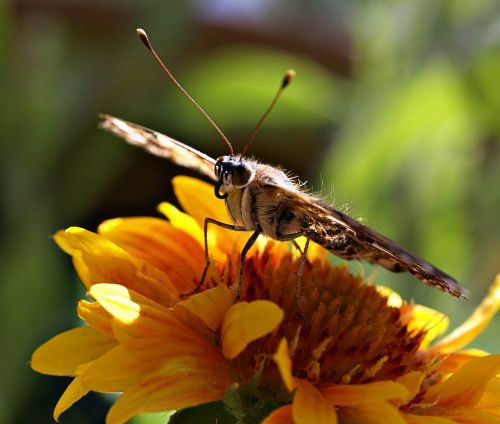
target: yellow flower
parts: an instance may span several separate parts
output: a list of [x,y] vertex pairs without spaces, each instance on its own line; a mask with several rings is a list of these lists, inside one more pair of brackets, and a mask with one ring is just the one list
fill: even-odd
[[211,227],[209,234],[209,250],[212,262],[201,291],[184,300],[180,295],[195,288],[204,266],[203,221],[206,216],[230,222],[221,201],[212,200],[213,187],[185,176],[173,180],[177,196],[188,215],[165,203],[158,208],[168,219],[124,218],[101,223],[97,234],[76,227],[56,233],[55,240],[72,257],[75,267],[93,301],[81,300],[78,305],[78,316],[88,324],[55,336],[34,352],[31,365],[36,370],[46,374],[75,377],[54,408],[54,419],[90,391],[123,393],[108,411],[107,423],[122,423],[142,412],[178,410],[223,400],[225,408],[243,422],[298,423],[500,423],[500,356],[478,351],[459,351],[485,328],[500,306],[500,275],[472,317],[433,346],[431,342],[446,330],[448,321],[442,314],[418,305],[404,303],[397,294],[364,283],[343,267],[331,267],[322,248],[312,245],[302,279],[301,314],[296,309],[294,284],[299,254],[287,244],[261,238],[248,254],[240,299],[234,299],[234,283],[237,278],[239,255],[248,235]]

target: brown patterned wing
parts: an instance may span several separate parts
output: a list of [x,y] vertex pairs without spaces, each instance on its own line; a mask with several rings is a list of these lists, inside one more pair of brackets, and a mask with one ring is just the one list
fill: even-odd
[[170,137],[164,135],[160,133],[130,122],[105,114],[101,114],[100,117],[99,127],[108,131],[122,138],[130,144],[140,147],[149,152],[157,156],[167,158],[176,164],[199,172],[215,181],[216,179],[214,169],[216,160]]
[[347,215],[324,204],[319,200],[302,193],[289,192],[285,194],[281,188],[280,196],[288,205],[309,238],[336,255],[348,260],[360,260],[379,265],[393,272],[406,272],[411,273],[426,284],[436,287],[456,297],[465,297],[468,291],[451,277],[431,264],[416,256],[392,241]]

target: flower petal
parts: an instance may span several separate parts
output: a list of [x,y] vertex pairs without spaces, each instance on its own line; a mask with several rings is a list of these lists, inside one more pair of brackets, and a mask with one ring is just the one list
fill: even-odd
[[476,408],[481,409],[500,416],[500,378],[496,377],[491,380],[487,385],[482,397],[479,402],[476,406]]
[[448,328],[449,324],[449,320],[447,316],[435,310],[418,304],[408,305],[402,307],[402,320],[407,312],[410,316],[407,322],[408,330],[413,331],[425,330],[426,333],[420,345],[420,349],[424,349],[438,336],[444,333]]
[[373,403],[388,400],[398,400],[405,401],[409,400],[410,391],[402,384],[390,381],[380,381],[382,382],[365,383],[367,384],[332,385],[327,387],[321,388],[324,397],[332,404],[338,406],[344,406],[357,405],[367,403]]
[[143,379],[146,374],[159,365],[155,360],[158,359],[157,355],[148,356],[119,345],[107,352],[87,366],[82,372],[80,377],[82,382],[93,391],[104,392],[122,392],[132,385]]
[[79,365],[89,362],[116,346],[116,341],[106,336],[90,327],[78,327],[59,334],[54,337],[39,347],[33,354],[31,360],[31,366],[34,370],[45,374],[61,376],[74,376]]
[[403,414],[405,420],[407,424],[457,424],[457,422],[448,418],[440,417],[436,416],[418,415],[407,414]]
[[55,407],[53,414],[54,420],[57,421],[62,413],[68,409],[77,401],[86,395],[90,390],[84,385],[79,377],[75,377],[58,401]]
[[155,339],[159,338],[166,339],[174,336],[178,344],[182,340],[193,343],[203,339],[195,330],[178,320],[173,312],[135,292],[117,284],[94,284],[88,292],[113,316],[113,332],[116,338],[123,344],[129,344],[133,346],[141,340]]
[[[134,295],[132,291],[130,291],[124,286],[117,284],[94,284],[89,291],[89,295],[96,299],[103,308],[115,318],[124,323],[131,323],[137,320],[141,314],[141,304],[131,299]],[[140,300],[150,303],[147,298],[142,297]]]
[[182,306],[184,307],[204,321],[207,326],[213,331],[217,330],[222,324],[224,316],[233,303],[233,296],[228,287],[224,284],[219,284],[214,288],[206,290],[203,292],[192,296],[187,300],[179,302],[176,306]]
[[401,399],[401,403],[392,401],[393,404],[397,404],[398,406],[402,404],[407,402],[415,397],[420,391],[423,380],[424,382],[425,374],[417,371],[413,371],[403,375],[396,380],[396,382],[404,385],[408,390],[409,394],[407,399]]
[[439,342],[430,349],[444,353],[449,353],[460,349],[468,344],[480,334],[493,318],[500,307],[500,274],[498,274],[494,282],[490,288],[487,294],[481,303],[467,320]]
[[396,292],[392,289],[386,286],[377,285],[376,288],[377,292],[378,292],[382,295],[387,298],[387,305],[393,307],[398,308],[402,306],[403,304],[403,300],[401,296]]
[[332,404],[323,397],[322,393],[306,380],[297,380],[297,390],[295,394],[292,407],[294,423],[299,424],[308,424],[312,423],[325,424],[333,424],[337,423],[337,415],[335,409]]
[[198,179],[186,176],[177,176],[173,178],[172,183],[176,197],[184,210],[197,221],[200,228],[203,228],[206,217],[210,217],[218,221],[223,222],[230,223],[231,221],[224,202],[216,199],[214,193],[214,186]]
[[167,202],[163,202],[158,205],[157,209],[160,213],[165,216],[173,227],[179,230],[181,230],[192,236],[202,247],[204,241],[203,226],[200,226],[194,218],[187,214],[181,211],[173,205]]
[[126,391],[115,403],[110,410],[106,420],[107,424],[122,424],[139,413],[165,411],[185,408],[222,399],[225,391],[231,381],[226,373],[221,373],[214,366],[214,370],[203,370],[187,372],[183,371],[176,374],[164,377],[160,376],[146,380]]
[[340,422],[344,424],[357,424],[361,423],[366,424],[407,424],[403,416],[396,407],[386,402],[369,402],[360,404],[355,407],[343,408],[339,410],[339,414]]
[[460,424],[500,424],[500,416],[488,412],[473,408],[461,407],[462,408],[456,408],[448,409],[444,415],[454,421]]
[[226,313],[223,320],[221,334],[223,355],[230,359],[234,358],[242,352],[250,342],[260,338],[271,332],[280,324],[284,317],[284,313],[282,309],[274,303],[266,300],[257,300],[250,302],[239,302],[233,305]]
[[[209,217],[222,223],[232,224],[232,220],[229,216],[224,202],[216,199],[214,195],[214,186],[204,182],[195,178],[184,176],[175,176],[172,181],[173,187],[177,198],[184,210],[196,220],[201,229],[204,227],[205,218]],[[215,225],[209,225],[208,230],[209,247],[210,255],[220,261],[215,246],[227,254],[235,251],[239,253],[249,236],[246,232],[228,230]]]
[[81,375],[82,380],[91,390],[103,392],[122,392],[146,379],[160,376],[165,377],[183,372],[188,373],[205,369],[214,370],[229,379],[229,365],[215,347],[208,344],[204,345],[187,345],[183,343],[175,343],[175,340],[159,340],[155,343],[150,343],[145,346],[135,346],[135,349],[119,345],[86,366]]
[[500,371],[500,355],[491,355],[489,356],[475,359],[468,362],[454,374],[440,385],[433,386],[428,391],[425,398],[425,402],[436,402],[440,406],[444,406],[449,407],[453,406],[462,407],[466,406],[473,407],[481,398],[488,384]]
[[[241,236],[236,240],[233,239],[237,233],[212,225],[208,227],[207,239],[209,250],[209,255],[217,262],[226,262],[229,249],[230,253],[234,250],[241,251],[242,245],[240,248],[241,240]],[[202,224],[201,228],[197,221],[190,216],[182,212],[172,205],[165,202],[159,205],[158,210],[169,219],[170,223],[176,228],[185,232],[196,240],[203,247],[205,240],[203,226]],[[199,274],[196,279],[198,283]],[[192,285],[189,289],[190,291],[193,287]],[[209,275],[206,276],[208,281]],[[229,233],[236,233],[231,235]]]
[[490,354],[488,352],[478,349],[469,349],[461,351],[452,353],[447,356],[439,366],[439,371],[444,374],[448,374],[455,373],[459,369],[466,363],[475,358],[480,357],[488,356]]
[[168,305],[178,302],[178,291],[163,272],[144,261],[134,257],[110,241],[101,236],[77,227],[72,227],[64,231],[57,232],[54,238],[60,247],[67,253],[73,256],[74,264],[81,279],[87,288],[96,283],[119,283],[163,304]]
[[188,291],[192,289],[193,282],[199,279],[205,263],[203,244],[185,232],[177,229],[168,221],[156,218],[140,217],[136,218],[119,218],[106,221],[99,226],[98,232],[136,258],[144,260],[167,275],[177,289],[182,292]]
[[220,351],[204,333],[198,331],[195,327],[179,318],[174,309],[166,309],[134,292],[116,285],[100,284],[92,287],[90,293],[113,315],[112,328],[114,335],[121,345],[136,352],[145,353],[144,357],[137,360],[138,362],[150,360],[157,363],[162,375],[166,375],[172,367],[182,369],[193,362],[198,363],[200,367],[210,368],[215,364],[219,364],[217,368],[222,369],[226,363]]
[[287,404],[275,410],[263,420],[261,424],[294,424],[292,414],[292,404]]
[[80,318],[88,323],[91,327],[100,332],[110,337],[114,337],[112,326],[112,315],[107,312],[99,303],[93,302],[89,302],[85,300],[81,300],[78,304],[77,311]]
[[287,340],[284,338],[282,338],[279,344],[275,354],[273,355],[273,359],[277,366],[280,373],[282,379],[285,385],[289,392],[291,392],[296,388],[296,384],[295,379],[292,374],[292,362],[289,353]]

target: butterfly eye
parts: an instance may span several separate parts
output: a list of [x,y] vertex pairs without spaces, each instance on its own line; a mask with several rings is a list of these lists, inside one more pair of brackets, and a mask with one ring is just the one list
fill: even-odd
[[215,166],[215,173],[217,177],[220,177],[221,171],[221,167],[219,163],[218,162]]

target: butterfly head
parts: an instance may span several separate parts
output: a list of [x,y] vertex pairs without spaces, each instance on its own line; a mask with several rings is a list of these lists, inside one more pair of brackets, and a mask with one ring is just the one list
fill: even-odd
[[240,189],[248,185],[255,178],[255,170],[251,164],[243,159],[239,156],[227,155],[217,159],[215,166],[215,173],[217,178],[217,182],[215,186],[215,196],[223,199],[227,197],[229,192]]

